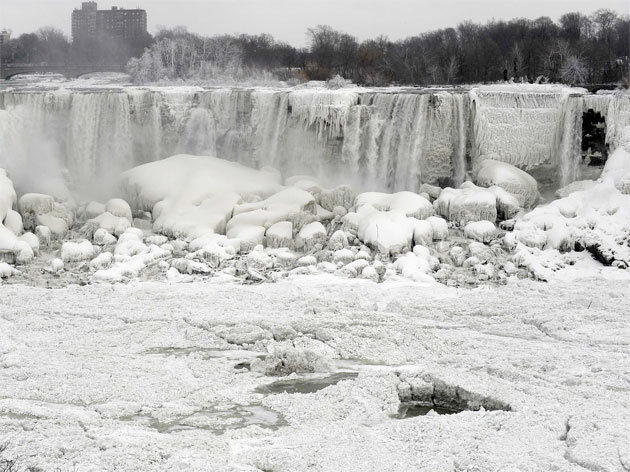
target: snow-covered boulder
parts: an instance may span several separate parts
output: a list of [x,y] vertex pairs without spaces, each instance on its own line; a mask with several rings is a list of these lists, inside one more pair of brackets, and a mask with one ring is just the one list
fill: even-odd
[[420,220],[413,218],[409,218],[408,221],[409,225],[412,227],[413,233],[413,244],[426,246],[430,245],[433,241],[433,228],[430,222],[424,220]]
[[334,212],[335,208],[343,208],[347,210],[353,206],[355,195],[351,187],[347,185],[342,185],[332,189],[322,189],[316,197],[319,205],[329,211]]
[[520,205],[526,208],[530,208],[536,203],[539,198],[538,185],[536,180],[526,172],[508,163],[490,159],[484,159],[480,164],[476,178],[477,185],[484,187],[491,187],[495,185],[502,188],[511,194],[517,197]]
[[51,230],[47,226],[39,225],[35,227],[35,234],[37,237],[40,243],[40,245],[48,246],[50,244],[51,238]]
[[95,231],[92,239],[94,244],[102,246],[116,244],[117,238],[111,234],[104,228],[100,228]]
[[[124,172],[121,176],[121,186],[124,190],[126,199],[135,210],[153,211],[154,231],[176,237],[187,237],[192,239],[211,233],[223,233],[236,205],[251,196],[266,198],[281,190],[277,174],[255,170],[233,162],[206,156],[177,155],[172,157],[140,166]],[[241,229],[234,231],[240,233]]]
[[375,268],[371,266],[366,266],[363,270],[360,275],[360,278],[370,280],[374,282],[378,282],[380,278],[378,273]]
[[490,242],[496,235],[497,229],[494,223],[489,221],[475,221],[467,224],[464,229],[464,235],[468,238],[484,243]]
[[18,239],[25,242],[30,246],[36,256],[39,254],[40,244],[39,238],[34,234],[31,232],[27,232],[20,236]]
[[355,202],[355,206],[357,210],[366,205],[370,205],[376,209],[382,211],[389,211],[401,213],[408,217],[413,217],[419,219],[424,219],[434,214],[434,210],[430,201],[423,197],[412,192],[404,191],[392,194],[373,192],[368,192],[357,195]]
[[329,249],[335,251],[343,249],[348,247],[349,243],[348,239],[348,235],[342,230],[336,230],[331,236],[328,241],[328,245]]
[[61,250],[61,259],[65,262],[77,262],[90,259],[94,256],[95,252],[94,248],[89,240],[80,240],[75,242],[68,241],[63,243]]
[[34,229],[37,225],[37,216],[39,215],[48,214],[53,212],[55,202],[53,196],[34,193],[28,193],[21,196],[18,203],[18,209],[24,221],[24,227],[28,230]]
[[85,205],[83,211],[85,219],[91,219],[96,217],[101,214],[106,212],[106,205],[95,201],[91,201]]
[[410,223],[410,218],[406,217],[403,212],[393,211],[380,211],[376,209],[371,205],[366,204],[359,209],[357,214],[358,218],[358,229],[357,233],[360,240],[365,244],[383,254],[398,254],[402,252],[404,248],[410,248],[413,238],[413,227]]
[[431,282],[435,280],[430,275],[435,267],[439,267],[439,261],[430,255],[430,251],[425,246],[416,245],[413,250],[403,255],[398,257],[394,263],[394,268],[403,276],[419,282]]
[[69,230],[69,226],[67,220],[59,216],[53,212],[48,214],[37,215],[36,222],[37,226],[43,226],[48,227],[51,233],[51,239],[60,240],[66,237]]
[[5,262],[0,262],[0,278],[6,279],[7,278],[20,274],[20,271],[19,271],[7,263]]
[[125,217],[116,216],[108,212],[105,212],[92,219],[87,220],[80,231],[81,235],[87,238],[94,239],[99,229],[111,234],[118,236],[125,232],[131,225],[130,221]]
[[235,239],[239,241],[240,249],[241,253],[247,253],[252,250],[257,246],[263,244],[266,230],[264,226],[249,225],[233,226],[227,233],[227,237],[231,239]]
[[333,254],[333,260],[335,263],[339,263],[343,265],[350,263],[354,260],[354,255],[353,251],[347,248],[346,248],[335,251]]
[[17,212],[10,209],[5,217],[3,224],[9,230],[16,235],[22,234],[24,230],[23,221],[21,215]]
[[507,220],[516,216],[521,209],[521,205],[516,196],[497,186],[493,186],[488,189],[495,195],[496,199],[497,217],[503,220]]
[[64,269],[64,263],[61,259],[57,258],[55,258],[50,261],[49,265],[50,269],[53,273],[57,273]]
[[258,245],[246,256],[247,266],[249,269],[253,269],[259,271],[273,268],[273,258],[264,252],[262,245]]
[[5,226],[4,222],[9,212],[13,207],[17,200],[12,181],[8,177],[6,172],[4,169],[0,169],[0,251],[12,251],[17,239],[16,234]]
[[327,235],[326,228],[319,222],[312,222],[303,227],[298,234],[296,238],[296,249],[307,252],[313,250],[318,245],[322,247],[326,245]]
[[281,221],[288,221],[292,223],[292,231],[298,231],[305,225],[317,220],[317,206],[314,198],[310,193],[295,187],[289,187],[261,201],[235,205],[233,215],[226,227],[228,234],[233,234],[235,228],[246,226],[261,226],[267,228]]
[[438,198],[443,188],[436,186],[425,183],[424,183],[420,186],[419,193],[421,194],[425,193],[430,196],[431,201],[433,201]]
[[293,234],[293,224],[288,221],[283,221],[274,224],[267,229],[265,235],[267,247],[274,248],[278,248],[285,247],[290,249],[294,247]]
[[302,257],[297,260],[297,265],[301,267],[305,267],[318,265],[317,264],[317,258],[311,255],[307,255]]
[[434,241],[441,241],[447,239],[449,234],[448,223],[445,219],[437,216],[432,216],[425,219],[431,226],[432,232],[432,236]]
[[29,243],[23,240],[16,240],[14,247],[14,251],[16,255],[16,264],[25,264],[29,263],[33,260],[34,256],[34,252],[32,248]]
[[90,267],[96,270],[104,269],[109,266],[112,262],[113,256],[111,252],[106,251],[100,254],[90,261]]
[[105,211],[115,216],[125,218],[131,223],[133,219],[131,208],[128,203],[124,200],[119,198],[115,198],[109,200],[105,205]]
[[470,182],[466,182],[458,189],[454,189],[449,187],[442,190],[439,197],[435,200],[434,205],[436,212],[448,220],[456,223],[460,225],[464,225],[470,222],[483,220],[494,221],[497,219],[497,210],[496,197],[494,193],[488,189],[478,187]]

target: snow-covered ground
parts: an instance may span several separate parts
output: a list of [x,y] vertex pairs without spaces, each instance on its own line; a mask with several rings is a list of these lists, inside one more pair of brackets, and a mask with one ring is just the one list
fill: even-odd
[[[530,471],[624,471],[630,466],[630,309],[627,302],[630,280],[625,272],[608,268],[595,279],[576,278],[577,270],[549,284],[524,280],[493,288],[457,289],[434,284],[348,280],[330,276],[297,276],[275,284],[247,285],[202,283],[190,284],[141,283],[75,286],[52,290],[16,285],[0,285],[0,441],[9,444],[4,456],[43,470],[111,471],[223,470],[238,471],[381,471],[385,470]],[[265,374],[280,357],[288,367],[297,358],[316,373],[291,375],[289,379],[320,378],[342,371],[344,380],[313,393],[278,393],[261,387],[279,379]],[[485,409],[454,414],[396,418],[401,398],[428,387],[438,401]]]

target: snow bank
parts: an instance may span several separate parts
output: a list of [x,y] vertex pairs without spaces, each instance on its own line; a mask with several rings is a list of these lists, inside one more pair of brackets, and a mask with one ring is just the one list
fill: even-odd
[[[630,266],[630,249],[626,243],[630,232],[630,195],[625,194],[618,186],[625,176],[630,176],[630,139],[628,145],[617,149],[611,155],[599,181],[593,184],[575,186],[577,190],[570,193],[565,197],[534,209],[515,224],[513,232],[507,238],[516,248],[515,262],[529,269],[535,278],[548,280],[552,272],[563,265],[561,253],[576,249],[589,251],[593,257],[605,265],[626,268]],[[624,129],[624,137],[630,137],[630,126]]]

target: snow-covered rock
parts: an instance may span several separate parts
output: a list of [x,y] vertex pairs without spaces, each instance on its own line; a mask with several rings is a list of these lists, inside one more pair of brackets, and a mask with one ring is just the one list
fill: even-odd
[[290,249],[294,246],[293,235],[293,224],[288,221],[283,221],[274,224],[267,229],[265,235],[267,247],[276,248],[285,247]]
[[508,163],[490,159],[485,159],[481,163],[477,173],[476,184],[482,187],[488,187],[497,186],[516,196],[520,205],[527,208],[533,207],[539,198],[538,185],[536,180],[526,172]]
[[46,246],[50,245],[51,237],[51,229],[46,226],[38,225],[35,229],[35,234],[38,238],[39,241],[41,245]]
[[0,262],[0,278],[6,279],[13,276],[20,274],[20,271],[16,269],[7,263],[5,262]]
[[397,258],[394,264],[394,268],[403,276],[418,282],[433,282],[434,280],[429,274],[440,264],[435,258],[430,255],[430,251],[425,246],[416,245],[413,250]]
[[100,228],[95,231],[92,239],[94,244],[101,245],[107,245],[116,244],[117,238],[111,234],[104,228]]
[[15,243],[14,247],[14,251],[16,255],[16,264],[25,264],[30,263],[33,259],[35,254],[32,248],[28,242],[23,240],[18,239]]
[[357,195],[355,202],[355,206],[357,210],[366,205],[370,205],[378,210],[386,212],[387,211],[397,212],[409,217],[413,217],[419,219],[424,219],[434,214],[434,210],[430,201],[423,197],[412,192],[404,191],[390,194],[375,192],[368,192]]
[[489,221],[475,221],[467,224],[464,229],[464,235],[468,238],[484,243],[490,242],[496,235],[497,229],[494,223]]
[[454,222],[460,225],[464,225],[470,222],[484,220],[495,221],[497,217],[497,212],[496,197],[494,193],[487,189],[476,186],[469,182],[465,182],[460,189],[446,188],[441,192],[439,197],[435,200],[434,205],[436,212],[445,218],[449,221]]
[[432,237],[434,241],[439,241],[446,240],[449,235],[448,222],[444,219],[440,217],[436,216],[430,216],[425,220],[431,225],[432,233]]
[[37,216],[39,215],[48,214],[53,212],[55,200],[52,196],[48,195],[33,193],[28,193],[21,196],[18,202],[18,209],[24,221],[24,227],[28,230],[34,229],[37,225]]
[[97,270],[103,269],[109,266],[112,262],[113,256],[111,252],[106,251],[100,254],[90,261],[90,267]]
[[21,215],[17,212],[10,209],[6,215],[3,223],[6,228],[10,230],[13,234],[18,235],[22,234],[24,230],[23,221]]
[[209,233],[223,233],[236,205],[246,196],[253,195],[265,198],[281,190],[277,174],[254,170],[236,163],[212,157],[202,156],[178,155],[140,166],[127,171],[121,175],[121,186],[125,191],[127,200],[136,210],[153,211],[154,231],[173,236],[199,237]]
[[318,245],[322,247],[326,244],[327,236],[326,228],[319,222],[313,222],[306,225],[301,229],[296,238],[296,249],[307,252],[312,250]]
[[61,249],[61,259],[65,262],[78,262],[92,258],[95,252],[91,242],[87,240],[80,240],[75,242],[68,241],[63,243]]
[[20,236],[18,239],[25,242],[30,246],[33,251],[35,255],[39,254],[40,244],[39,238],[34,234],[31,232],[27,232]]
[[131,223],[133,219],[131,207],[129,205],[125,200],[119,198],[115,198],[108,201],[105,205],[105,211],[117,217],[125,218]]
[[8,177],[6,172],[4,169],[0,169],[0,250],[12,250],[17,239],[16,234],[5,226],[4,222],[9,212],[17,200],[12,181]]

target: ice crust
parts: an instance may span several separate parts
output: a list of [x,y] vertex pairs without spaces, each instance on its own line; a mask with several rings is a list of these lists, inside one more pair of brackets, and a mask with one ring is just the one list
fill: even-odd
[[[523,280],[492,289],[459,289],[401,281],[382,284],[324,276],[303,276],[264,285],[148,283],[72,286],[55,290],[21,285],[0,285],[0,317],[3,335],[0,346],[1,430],[8,443],[4,458],[15,458],[25,467],[112,471],[122,463],[128,471],[185,470],[291,470],[395,470],[403,468],[425,472],[451,468],[489,470],[623,470],[620,460],[628,459],[627,393],[624,386],[629,370],[626,348],[628,307],[621,300],[630,287],[628,280],[587,277],[547,284]],[[401,402],[411,398],[441,401],[473,409],[454,414],[396,418]],[[312,393],[259,393],[280,379],[294,385],[324,380],[332,374],[353,374]],[[258,407],[256,416],[238,409]]]

